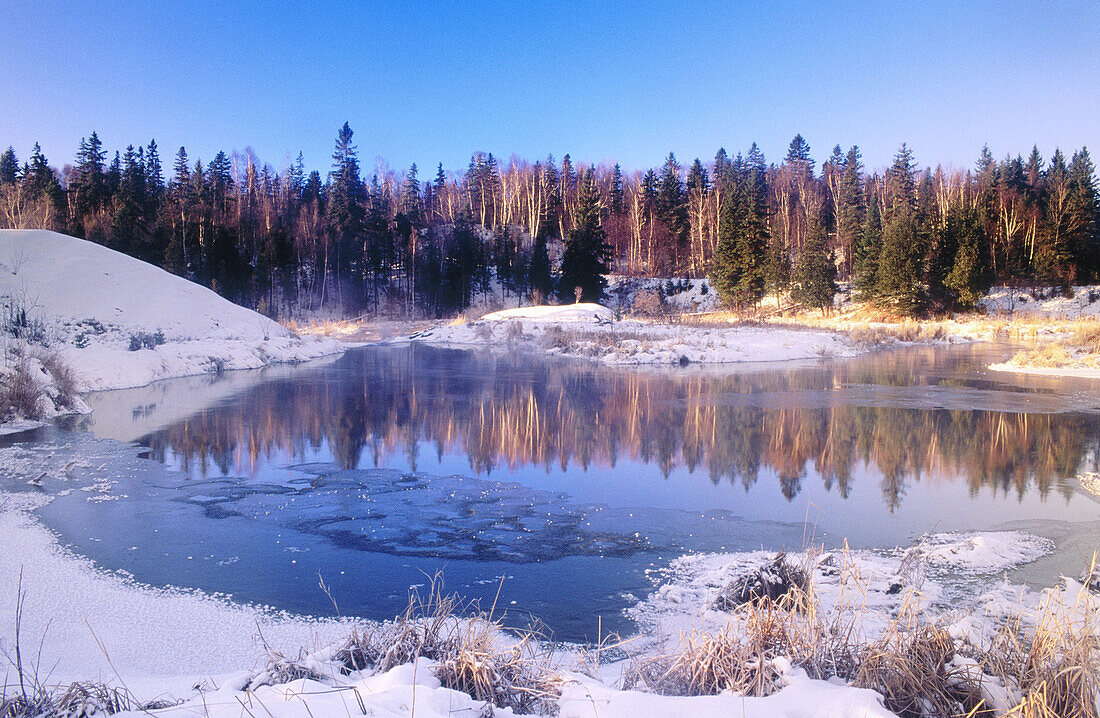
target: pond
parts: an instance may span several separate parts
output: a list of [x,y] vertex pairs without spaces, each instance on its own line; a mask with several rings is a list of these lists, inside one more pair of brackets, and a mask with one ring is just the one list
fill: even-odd
[[79,457],[87,490],[43,488],[56,497],[39,515],[75,551],[148,584],[192,587],[298,613],[388,618],[403,609],[409,592],[441,573],[446,590],[479,601],[519,627],[537,616],[561,640],[595,638],[597,631],[631,631],[622,610],[652,589],[652,573],[687,551],[800,548],[808,542],[865,547],[908,545],[925,532],[1020,527],[1055,538],[1060,552],[1030,567],[1020,580],[1047,582],[1080,570],[1081,552],[1097,542],[1097,501],[1077,480],[1100,463],[1100,381],[1021,377],[984,369],[1010,350],[990,345],[905,348],[850,359],[718,368],[607,368],[583,362],[414,346],[364,347],[319,365],[193,378],[90,396],[94,414],[6,441],[26,450]]

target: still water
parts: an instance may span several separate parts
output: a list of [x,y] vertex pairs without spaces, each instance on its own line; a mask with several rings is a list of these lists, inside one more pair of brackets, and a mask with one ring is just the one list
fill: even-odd
[[725,368],[613,369],[577,362],[413,346],[360,348],[326,364],[178,380],[144,388],[91,395],[92,415],[21,440],[55,445],[110,467],[114,500],[89,501],[89,492],[69,491],[39,513],[74,551],[150,584],[193,587],[304,614],[351,615],[386,619],[402,609],[410,591],[441,571],[448,591],[504,607],[513,625],[537,615],[562,640],[594,637],[600,616],[603,630],[631,630],[621,610],[653,588],[648,573],[687,551],[799,548],[809,541],[867,547],[907,545],[925,532],[1021,527],[1055,538],[1061,550],[1023,579],[1046,582],[1071,569],[1100,533],[1096,498],[1082,489],[1077,477],[1100,468],[1100,381],[1018,377],[984,369],[1009,351],[1003,347],[911,348],[848,359]]

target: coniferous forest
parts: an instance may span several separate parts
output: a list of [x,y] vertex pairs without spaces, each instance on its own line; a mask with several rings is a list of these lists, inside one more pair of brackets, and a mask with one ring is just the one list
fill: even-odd
[[575,166],[569,155],[529,161],[476,152],[465,169],[367,173],[361,168],[352,129],[346,123],[337,134],[330,168],[308,171],[301,156],[280,169],[263,162],[250,151],[217,154],[206,163],[180,147],[167,168],[155,141],[110,155],[95,132],[80,141],[74,160],[57,171],[36,146],[22,164],[11,146],[0,157],[0,227],[57,229],[116,249],[212,288],[225,297],[275,316],[325,309],[335,312],[441,316],[465,309],[478,293],[494,292],[503,301],[595,301],[603,295],[606,272],[640,276],[709,278],[728,306],[749,309],[770,292],[810,308],[830,306],[839,280],[848,282],[855,296],[910,315],[968,307],[992,284],[1066,287],[1100,278],[1100,211],[1094,165],[1086,149],[997,159],[984,147],[970,171],[921,168],[911,149],[902,143],[890,167],[878,172],[865,167],[858,147],[834,147],[819,166],[802,136],[794,137],[784,158],[769,163],[756,145],[731,157],[723,148],[707,163],[697,158],[685,167],[671,152],[661,167],[627,174],[620,166]]

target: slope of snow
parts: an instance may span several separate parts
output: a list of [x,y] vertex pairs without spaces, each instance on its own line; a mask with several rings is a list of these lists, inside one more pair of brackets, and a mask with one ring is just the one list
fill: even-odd
[[0,304],[25,309],[29,318],[45,326],[45,342],[60,353],[76,373],[80,391],[139,386],[160,379],[234,369],[255,368],[274,363],[298,362],[343,351],[343,345],[334,340],[314,337],[299,338],[274,321],[224,299],[208,289],[136,259],[88,241],[53,232],[36,230],[0,230]]

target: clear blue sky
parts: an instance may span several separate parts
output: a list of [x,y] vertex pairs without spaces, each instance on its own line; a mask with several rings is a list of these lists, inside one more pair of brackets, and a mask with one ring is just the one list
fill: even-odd
[[796,131],[807,137],[819,166],[834,144],[859,144],[869,167],[885,166],[902,140],[913,146],[920,165],[972,166],[984,142],[997,157],[1029,151],[1034,142],[1048,158],[1055,147],[1100,149],[1100,3],[997,0],[986,2],[567,2],[206,2],[166,3],[9,0],[0,29],[0,146],[14,145],[21,162],[37,140],[54,166],[72,161],[80,138],[95,129],[110,151],[156,138],[166,166],[182,143],[194,159],[248,146],[278,169],[301,149],[308,167],[327,171],[337,128],[349,120],[366,171],[381,157],[398,170],[415,161],[425,176],[441,161],[447,169],[462,169],[475,149],[534,160],[551,153],[585,162],[620,161],[628,170],[658,165],[671,149],[683,161],[712,158],[720,145],[735,153],[757,140],[770,161],[779,161]]

